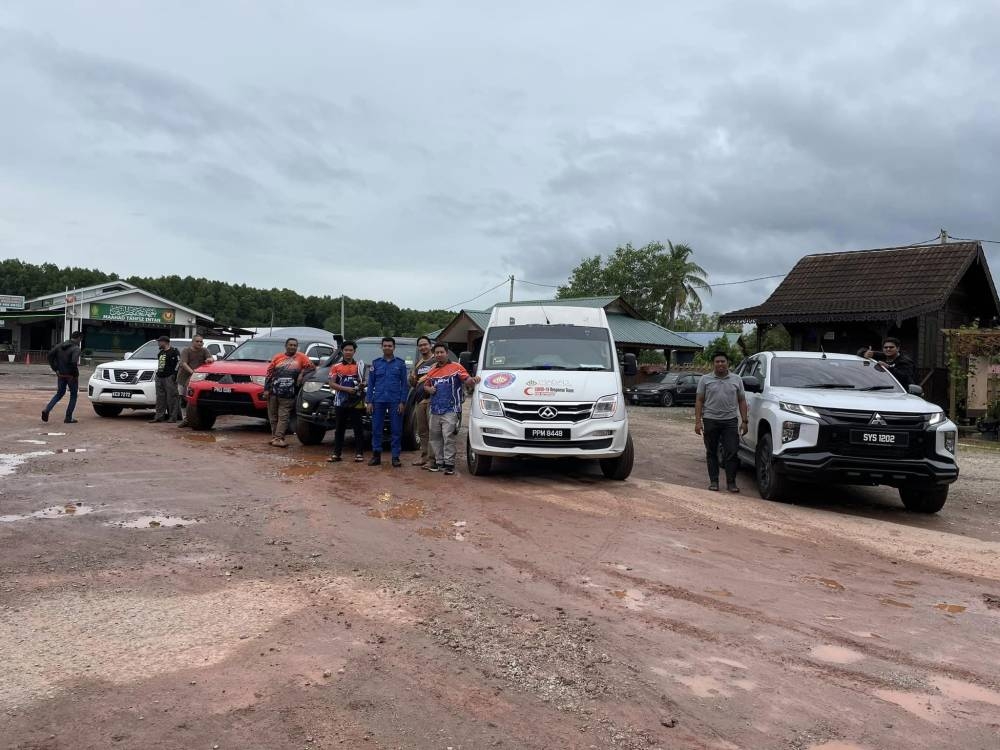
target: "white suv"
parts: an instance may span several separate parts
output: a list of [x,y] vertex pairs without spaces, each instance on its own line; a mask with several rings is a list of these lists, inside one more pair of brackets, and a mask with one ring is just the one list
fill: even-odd
[[[88,383],[88,396],[96,413],[103,417],[114,417],[119,415],[123,409],[150,409],[156,406],[155,382],[154,378],[158,360],[159,346],[155,339],[147,342],[130,354],[126,354],[124,360],[98,365]],[[236,348],[236,344],[229,341],[205,339],[205,348],[217,359],[223,357]],[[180,350],[190,345],[192,339],[172,339],[170,344]]]
[[882,485],[897,487],[904,506],[911,511],[937,513],[947,501],[948,485],[958,478],[956,458],[957,429],[940,407],[923,399],[919,385],[904,389],[881,364],[852,355],[805,352],[763,352],[744,360],[735,371],[743,380],[748,400],[750,428],[740,441],[740,460],[754,467],[760,494],[768,500],[784,495],[790,481],[843,484]]

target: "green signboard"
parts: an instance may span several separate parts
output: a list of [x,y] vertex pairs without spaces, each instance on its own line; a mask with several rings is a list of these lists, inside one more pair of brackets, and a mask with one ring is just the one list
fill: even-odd
[[175,310],[170,308],[161,308],[131,305],[100,303],[90,303],[88,319],[96,320],[121,321],[135,323],[145,323],[157,325],[172,325],[175,321]]

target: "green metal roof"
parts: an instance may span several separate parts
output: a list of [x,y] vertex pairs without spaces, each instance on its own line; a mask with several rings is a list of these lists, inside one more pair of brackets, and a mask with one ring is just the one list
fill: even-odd
[[623,314],[609,313],[607,316],[612,335],[616,343],[620,345],[638,345],[659,348],[701,350],[701,346],[651,321],[639,320]]
[[464,310],[464,311],[480,329],[485,330],[489,323],[491,316],[491,310],[481,311]]

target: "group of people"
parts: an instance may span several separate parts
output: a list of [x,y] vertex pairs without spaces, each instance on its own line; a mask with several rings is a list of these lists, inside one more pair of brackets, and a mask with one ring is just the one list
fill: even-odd
[[205,347],[203,338],[200,334],[193,337],[190,345],[179,351],[176,347],[172,346],[170,336],[163,335],[158,338],[159,351],[157,357],[157,366],[154,376],[156,399],[155,413],[150,423],[165,422],[176,423],[180,429],[190,426],[186,417],[186,392],[192,374],[201,366],[215,361],[214,357]]
[[[463,387],[480,382],[460,365],[450,361],[448,350],[444,344],[433,344],[423,335],[417,342],[418,358],[411,371],[395,351],[396,343],[394,337],[384,337],[381,342],[383,356],[368,364],[356,358],[357,346],[352,340],[341,344],[341,359],[329,369],[329,387],[333,393],[336,423],[333,452],[328,461],[341,463],[346,429],[353,430],[356,462],[364,462],[363,429],[363,412],[371,416],[371,456],[367,465],[378,466],[382,461],[383,434],[389,422],[391,466],[402,467],[401,455],[403,423],[410,389],[415,388],[414,417],[421,444],[421,456],[412,463],[433,472],[455,473],[456,438],[463,404]],[[276,355],[268,365],[264,388],[272,430],[271,446],[287,447],[286,434],[296,392],[316,366],[298,350],[298,340],[290,338],[285,341],[285,351]]]

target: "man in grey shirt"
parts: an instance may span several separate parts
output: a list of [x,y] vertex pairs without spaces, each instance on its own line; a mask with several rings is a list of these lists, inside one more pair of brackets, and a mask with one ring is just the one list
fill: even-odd
[[[704,439],[710,484],[709,489],[715,491],[719,490],[719,447],[721,443],[728,491],[736,493],[740,491],[736,483],[736,474],[739,467],[738,457],[739,435],[747,434],[748,426],[748,411],[742,379],[729,371],[729,361],[726,353],[718,351],[712,354],[713,372],[702,376],[697,387],[695,407],[695,432]],[[737,411],[741,421],[737,427]]]

